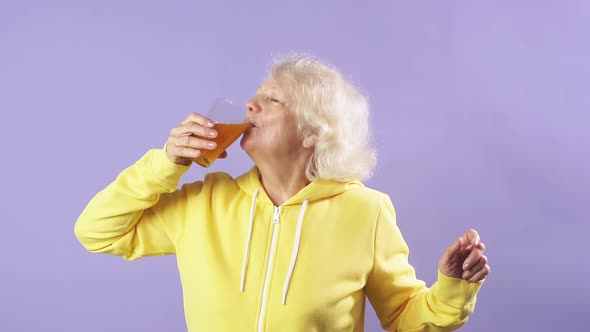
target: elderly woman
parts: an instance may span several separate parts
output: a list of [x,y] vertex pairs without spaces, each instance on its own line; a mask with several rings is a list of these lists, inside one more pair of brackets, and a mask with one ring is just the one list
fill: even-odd
[[384,329],[391,331],[452,331],[463,325],[474,308],[476,294],[489,270],[477,232],[471,229],[450,245],[439,262],[437,282],[429,288],[416,278],[414,269],[408,262],[408,248],[397,225],[394,207],[386,194],[368,188],[358,181],[369,177],[375,162],[375,153],[369,146],[368,105],[366,99],[336,70],[308,57],[291,57],[274,63],[267,79],[247,104],[246,119],[252,125],[242,137],[241,146],[256,164],[249,172],[236,178],[224,173],[208,173],[204,180],[178,186],[181,177],[203,150],[214,148],[215,126],[213,120],[193,113],[171,132],[164,149],[151,150],[90,201],[75,225],[76,236],[88,251],[118,255],[130,261],[145,256],[176,254],[183,288],[186,322],[190,331],[363,331],[366,295],[374,307]]

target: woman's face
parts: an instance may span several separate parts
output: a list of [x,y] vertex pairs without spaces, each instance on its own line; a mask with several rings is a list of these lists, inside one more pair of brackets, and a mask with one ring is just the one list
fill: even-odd
[[293,100],[291,95],[285,85],[271,77],[263,83],[258,90],[255,96],[250,99],[247,104],[247,119],[253,125],[250,129],[246,131],[241,141],[241,146],[250,156],[255,162],[258,158],[265,157],[284,157],[296,153],[302,149],[302,139],[297,132],[297,125],[294,113],[291,110]]

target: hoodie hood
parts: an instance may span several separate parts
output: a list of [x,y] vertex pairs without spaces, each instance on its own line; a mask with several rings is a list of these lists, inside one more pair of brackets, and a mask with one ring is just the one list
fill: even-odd
[[[282,204],[282,206],[295,205],[301,204],[305,201],[311,202],[315,200],[331,197],[356,188],[362,188],[365,186],[359,181],[355,180],[346,182],[342,182],[331,180],[317,180],[312,182],[303,188],[297,193]],[[257,191],[257,197],[259,202],[266,204],[274,205],[266,193],[260,181],[260,172],[255,165],[250,171],[237,178],[236,180],[241,190],[252,196]]]

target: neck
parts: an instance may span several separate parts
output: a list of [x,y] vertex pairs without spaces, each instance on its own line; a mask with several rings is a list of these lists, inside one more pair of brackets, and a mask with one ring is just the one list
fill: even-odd
[[272,160],[256,163],[261,175],[261,182],[267,194],[275,206],[279,206],[293,196],[303,188],[310,183],[305,174],[308,158],[299,158],[295,160],[283,160],[285,161]]

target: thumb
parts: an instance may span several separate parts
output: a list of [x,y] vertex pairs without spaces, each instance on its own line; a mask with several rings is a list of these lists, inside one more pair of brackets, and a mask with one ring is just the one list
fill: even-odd
[[480,241],[480,237],[478,233],[475,229],[470,229],[464,234],[463,238],[466,242],[467,246],[466,250],[470,250],[473,248],[478,246]]
[[441,259],[441,263],[445,263],[449,261],[452,257],[459,253],[463,243],[463,238],[459,238],[453,242],[446,250],[442,258]]

